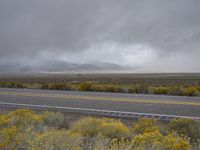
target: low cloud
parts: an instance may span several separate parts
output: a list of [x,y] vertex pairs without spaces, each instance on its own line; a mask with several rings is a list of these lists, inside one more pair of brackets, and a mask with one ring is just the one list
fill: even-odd
[[199,17],[200,11],[200,1],[194,0],[175,0],[171,1],[149,0],[120,0],[116,2],[115,0],[78,0],[74,1],[70,0],[17,0],[0,0],[0,65],[15,63],[22,66],[26,63],[30,66],[41,64],[48,61],[61,61],[78,64],[82,64],[109,63],[132,68],[137,68],[137,71],[148,72],[200,72],[200,61],[198,57],[200,54],[200,21]]

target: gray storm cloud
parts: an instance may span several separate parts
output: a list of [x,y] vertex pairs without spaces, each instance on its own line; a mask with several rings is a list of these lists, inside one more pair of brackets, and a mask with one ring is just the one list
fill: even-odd
[[200,1],[196,0],[170,0],[168,1],[160,0],[90,0],[14,0],[0,0],[0,66],[11,62],[20,65],[26,63],[33,66],[42,63],[50,61],[62,61],[76,64],[78,63],[83,64],[106,63],[133,68],[137,68],[137,71],[156,72],[200,72],[200,59],[197,57],[200,56],[200,21],[199,17],[200,11]]

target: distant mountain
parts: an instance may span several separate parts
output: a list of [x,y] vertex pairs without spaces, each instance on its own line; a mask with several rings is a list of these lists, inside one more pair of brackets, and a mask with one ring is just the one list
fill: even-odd
[[0,73],[13,72],[19,72],[24,71],[22,72],[32,71],[31,67],[27,65],[23,65],[18,63],[2,63],[4,64],[0,64]]
[[129,70],[130,68],[131,67],[116,65],[118,64],[109,63],[95,62],[91,63],[79,64],[71,63],[63,61],[47,61],[42,63],[32,66],[34,65],[27,65],[15,63],[10,63],[0,64],[0,72],[90,72],[95,71],[93,72],[104,71],[118,71]]

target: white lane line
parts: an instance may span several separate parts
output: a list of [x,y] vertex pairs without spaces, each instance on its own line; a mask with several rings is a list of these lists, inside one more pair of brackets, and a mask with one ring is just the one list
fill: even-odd
[[17,106],[20,107],[26,107],[41,108],[58,109],[63,110],[67,110],[76,111],[80,112],[80,111],[84,112],[103,113],[109,113],[127,115],[134,115],[141,116],[158,117],[164,117],[168,118],[166,117],[173,118],[181,118],[196,119],[200,120],[200,117],[185,116],[173,115],[156,114],[150,113],[143,113],[133,112],[117,111],[104,110],[94,109],[79,108],[67,107],[58,106],[42,105],[25,104],[24,103],[22,104],[16,103],[12,103],[0,102],[0,105],[4,105],[5,107],[5,105],[13,107]]

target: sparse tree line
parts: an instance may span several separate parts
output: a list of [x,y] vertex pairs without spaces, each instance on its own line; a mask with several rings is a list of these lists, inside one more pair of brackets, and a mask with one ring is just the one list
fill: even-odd
[[28,88],[47,89],[54,90],[83,91],[107,92],[127,93],[142,94],[150,94],[167,95],[188,96],[200,96],[200,86],[196,86],[192,85],[188,86],[178,85],[168,85],[166,86],[162,85],[160,86],[156,85],[137,84],[133,85],[121,84],[99,83],[91,82],[71,83],[40,83],[30,84],[15,82],[0,82],[0,87],[15,88]]
[[117,119],[86,117],[69,124],[64,114],[59,112],[53,112],[45,111],[40,113],[36,113],[30,110],[24,109],[21,109],[0,115],[0,149],[3,150],[190,150],[200,150],[200,121],[187,119],[175,119],[169,122],[162,122],[152,119],[141,118],[137,121],[135,121],[129,126]]

